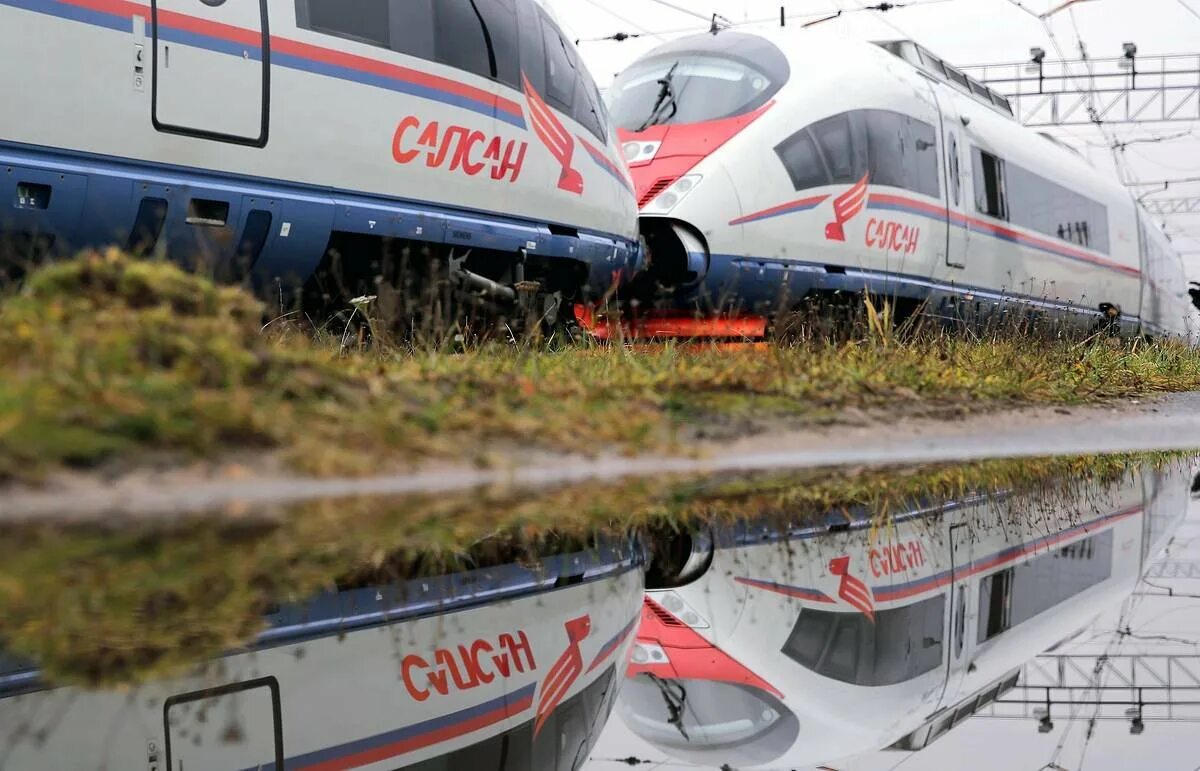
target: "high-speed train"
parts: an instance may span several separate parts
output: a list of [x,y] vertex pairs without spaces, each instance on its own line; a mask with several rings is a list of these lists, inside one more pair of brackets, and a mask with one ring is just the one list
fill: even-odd
[[537,565],[508,564],[381,585],[350,585],[303,603],[284,607],[268,615],[269,626],[248,649],[233,651],[178,677],[110,691],[43,684],[36,668],[0,657],[0,769],[11,771],[252,769],[256,771],[362,769],[573,770],[581,766],[607,718],[623,677],[643,598],[643,550],[638,543],[624,539],[544,559]]
[[374,278],[431,253],[472,296],[501,307],[526,292],[560,304],[588,287],[602,293],[640,260],[633,188],[595,84],[544,2],[530,0],[0,0],[0,58],[7,74],[0,87],[0,255],[6,268],[87,247],[114,244],[191,263],[200,261],[235,279],[249,275],[270,298],[336,266],[344,294],[371,293]]
[[621,72],[607,95],[636,187],[651,267],[631,290],[634,300],[669,311],[721,312],[766,320],[832,296],[867,292],[944,318],[980,320],[1006,304],[1091,326],[1105,316],[1127,333],[1186,335],[1193,320],[1181,259],[1128,190],[1053,138],[1019,125],[1009,101],[911,41],[864,42],[817,29],[755,33],[727,30],[676,39],[657,48]]
[[883,748],[918,751],[1012,687],[1022,664],[1085,628],[1098,615],[1121,604],[1187,512],[1191,473],[1178,469],[1134,474],[1117,488],[1103,491],[1082,483],[1078,492],[1038,505],[1002,495],[983,495],[944,507],[913,509],[882,528],[871,525],[869,514],[848,521],[840,512],[827,526],[742,525],[693,536],[657,589],[648,591],[630,668],[616,711],[633,732],[673,757],[707,766],[794,768],[834,762]]

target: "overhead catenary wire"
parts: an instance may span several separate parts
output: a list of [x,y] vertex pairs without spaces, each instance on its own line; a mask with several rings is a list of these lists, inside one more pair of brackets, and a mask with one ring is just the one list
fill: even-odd
[[[831,13],[834,9],[821,12],[799,12],[733,21],[721,25],[726,28],[734,28],[772,24],[777,25],[782,22],[800,20],[809,20],[825,17],[835,18],[843,13],[855,13],[865,11],[874,11],[882,13],[898,9],[949,3],[956,0],[914,0],[910,2],[893,3],[885,1],[874,5],[845,9]],[[705,15],[703,19],[708,26],[702,27],[695,25],[653,30],[626,21],[630,26],[640,29],[638,34],[619,31],[609,35],[580,39],[578,43],[588,43],[608,41],[622,42],[628,39],[650,35],[661,39],[668,36],[709,31],[711,24],[711,18]],[[593,5],[598,5],[591,0],[587,0]]]
[[[596,0],[585,0],[586,3],[606,14],[639,31],[638,33],[617,33],[622,40],[632,37],[650,36],[663,40],[666,33],[661,33],[653,31],[621,14],[617,13]],[[576,39],[576,44],[583,42],[592,42],[596,40],[619,39],[613,35],[606,38],[584,39]]]
[[1189,13],[1199,19],[1200,19],[1200,11],[1198,11],[1185,2],[1185,0],[1177,0],[1178,3]]
[[710,21],[710,17],[706,15],[675,4],[666,0],[649,0],[651,2],[675,11],[706,22]]
[[1089,89],[1078,86],[1077,77],[1064,53],[1048,17],[1059,10],[1068,9],[1080,54],[1088,70],[1088,78],[1094,78],[1094,70],[1076,21],[1071,3],[1064,4],[1048,13],[1040,14],[1030,9],[1018,0],[1006,0],[1009,4],[1038,20],[1043,30],[1062,63],[1067,81],[1081,97],[1087,101],[1087,113],[1092,123],[1101,134],[1112,151],[1114,166],[1121,183],[1129,185],[1132,175],[1116,148],[1119,142],[1115,134],[1110,134],[1089,96]]

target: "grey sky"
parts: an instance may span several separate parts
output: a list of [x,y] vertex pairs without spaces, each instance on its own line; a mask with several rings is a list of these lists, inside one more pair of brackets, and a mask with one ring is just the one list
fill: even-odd
[[[1056,44],[1066,58],[1077,58],[1080,38],[1093,58],[1120,56],[1123,41],[1137,42],[1140,56],[1200,52],[1200,0],[1085,0],[1048,18],[1047,26],[1008,0],[950,0],[940,3],[895,9],[886,13],[854,11],[826,24],[851,36],[870,39],[911,37],[954,64],[964,65],[1024,61],[1032,45],[1046,49],[1048,58],[1058,58]],[[644,32],[688,28],[701,32],[706,25],[693,16],[650,0],[554,0],[553,4],[569,35],[582,39],[580,47],[587,64],[602,87],[632,61],[672,35],[654,37]],[[1200,125],[1185,123],[1106,126],[1107,136],[1092,127],[1057,128],[1054,132],[1084,153],[1098,168],[1116,176],[1110,142],[1196,132],[1167,142],[1130,144],[1122,155],[1129,177],[1141,181],[1200,176]],[[867,4],[844,0],[666,0],[702,16],[716,12],[734,22],[778,16],[781,4],[789,14],[812,14],[814,18]],[[1165,226],[1184,255],[1192,278],[1200,280],[1200,214],[1171,216]],[[1064,0],[1021,0],[1025,8],[1038,14],[1061,4]],[[1200,182],[1172,187],[1169,196],[1200,195]],[[622,43],[590,40],[619,32],[644,34]],[[805,32],[792,22],[799,45]]]

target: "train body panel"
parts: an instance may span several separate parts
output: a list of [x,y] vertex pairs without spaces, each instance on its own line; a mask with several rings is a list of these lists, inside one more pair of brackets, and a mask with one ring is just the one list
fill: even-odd
[[[703,234],[705,251],[702,271],[672,270],[685,256],[672,239],[649,237],[654,288],[677,308],[774,314],[800,308],[806,298],[862,291],[924,303],[933,315],[978,319],[1012,302],[1090,325],[1102,316],[1121,321],[1122,331],[1185,335],[1194,331],[1195,310],[1183,302],[1182,260],[1167,244],[1150,265],[1142,229],[1146,219],[1125,187],[1099,173],[1071,150],[1018,124],[999,98],[909,41],[873,44],[815,30],[755,34],[727,31],[673,41],[653,51],[621,74],[608,95],[638,192],[645,234],[666,232],[665,221]],[[691,138],[713,136],[707,147]]]
[[[40,687],[32,670],[0,671],[0,736],[6,738],[2,769],[168,768],[297,769],[488,768],[577,768],[603,725],[623,676],[642,599],[641,548],[631,544],[548,561],[561,566],[542,572],[513,565],[393,585],[347,590],[278,612],[256,646],[204,663],[187,675],[117,690]],[[554,589],[559,572],[582,579]]]
[[[548,14],[532,0],[487,4],[494,32],[496,77],[486,76],[487,47],[480,63],[434,50],[436,34],[480,35],[453,16],[456,3],[395,8],[380,33],[358,7],[333,14],[326,0],[279,0],[212,5],[196,0],[161,0],[147,4],[102,0],[6,0],[0,3],[0,46],[21,76],[1,86],[0,146],[5,194],[29,201],[0,218],[0,235],[56,241],[45,249],[61,252],[104,243],[131,244],[144,200],[166,200],[165,245],[179,252],[190,242],[226,259],[247,235],[255,236],[267,279],[290,272],[303,279],[319,259],[333,229],[511,252],[520,249],[584,263],[607,288],[612,272],[636,267],[636,204],[594,85]],[[55,66],[25,66],[43,58],[48,41],[67,55]]]
[[[1131,594],[1149,557],[1162,547],[1186,511],[1189,474],[1183,468],[1132,474],[1117,488],[1040,504],[1019,504],[1005,496],[981,496],[944,507],[914,510],[879,529],[858,518],[847,528],[755,526],[717,534],[711,564],[700,578],[675,588],[649,592],[619,713],[633,731],[671,755],[698,763],[726,762],[743,767],[793,767],[825,763],[895,745],[902,747],[921,731],[945,730],[974,710],[979,694],[997,695],[1023,663],[1078,631]],[[672,711],[663,707],[664,693],[676,699]]]

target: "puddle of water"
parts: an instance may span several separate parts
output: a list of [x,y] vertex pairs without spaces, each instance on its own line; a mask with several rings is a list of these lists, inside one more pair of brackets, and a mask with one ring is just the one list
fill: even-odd
[[810,765],[890,746],[917,750],[1006,692],[1021,664],[1087,625],[1092,617],[1124,599],[1184,515],[1192,481],[1192,458],[1127,457],[991,462],[936,468],[645,481],[619,488],[571,488],[529,501],[510,491],[484,491],[467,498],[322,501],[284,510],[227,510],[202,517],[119,525],[63,520],[8,524],[0,536],[0,717],[0,769],[135,768],[164,769],[339,768],[580,768],[613,708],[634,733],[671,757],[712,765]]

